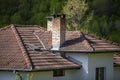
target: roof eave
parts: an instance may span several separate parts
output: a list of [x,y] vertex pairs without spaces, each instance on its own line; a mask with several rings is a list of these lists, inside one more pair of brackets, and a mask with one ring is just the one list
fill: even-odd
[[0,71],[14,71],[15,72],[16,71],[29,72],[44,71],[48,71],[57,70],[62,70],[60,69],[64,70],[75,69],[79,69],[83,66],[75,66],[71,67],[61,67],[51,68],[47,68],[35,69],[20,69],[8,68],[0,68]]
[[63,52],[76,53],[107,53],[120,52],[120,50],[50,50],[48,51],[57,52]]

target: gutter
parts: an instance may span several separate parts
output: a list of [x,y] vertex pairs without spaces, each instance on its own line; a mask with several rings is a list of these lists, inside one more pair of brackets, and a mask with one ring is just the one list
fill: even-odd
[[76,53],[109,53],[116,52],[120,52],[120,50],[59,50],[47,49],[40,49],[40,51],[44,51],[57,52],[63,52]]
[[32,72],[43,71],[47,71],[58,70],[56,69],[60,70],[64,70],[65,68],[65,70],[72,69],[79,69],[83,66],[80,65],[78,66],[69,67],[57,68],[58,67],[54,68],[48,68],[36,69],[31,69],[33,70],[29,69],[19,69],[7,68],[0,68],[0,71],[13,71],[14,74],[16,71],[27,72]]
[[8,68],[0,68],[0,71],[14,71],[12,72],[21,71],[32,71],[32,69],[20,69]]

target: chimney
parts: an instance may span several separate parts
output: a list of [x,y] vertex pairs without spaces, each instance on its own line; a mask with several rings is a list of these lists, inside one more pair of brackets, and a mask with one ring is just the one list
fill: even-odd
[[55,14],[49,17],[46,18],[48,18],[47,25],[47,30],[52,32],[52,46],[53,48],[52,49],[58,50],[63,43],[64,43],[65,39],[66,23],[65,14],[57,15],[59,14]]

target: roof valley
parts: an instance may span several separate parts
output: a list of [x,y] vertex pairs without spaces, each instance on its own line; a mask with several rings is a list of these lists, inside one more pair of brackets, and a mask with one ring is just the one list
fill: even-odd
[[[84,33],[81,32],[81,34],[83,37],[87,45],[88,47],[89,45],[90,50],[93,51],[95,50],[93,46],[91,45],[89,40],[85,37]],[[85,43],[84,42],[84,44],[85,44]]]
[[15,26],[13,25],[11,25],[11,28],[17,40],[17,42],[19,46],[22,51],[22,53],[27,65],[27,68],[32,69],[32,64],[30,60],[30,58],[27,53],[27,51],[26,51],[22,40],[21,39],[20,35],[19,35],[17,30]]

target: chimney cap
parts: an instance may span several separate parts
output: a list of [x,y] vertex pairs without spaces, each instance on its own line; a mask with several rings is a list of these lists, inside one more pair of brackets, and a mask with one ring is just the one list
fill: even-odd
[[66,15],[64,14],[53,14],[51,15],[55,18],[58,17],[65,18]]
[[50,19],[54,18],[52,17],[54,16],[48,16],[45,18]]
[[50,19],[60,17],[61,18],[65,18],[66,14],[53,14],[50,16],[45,17],[48,19]]

